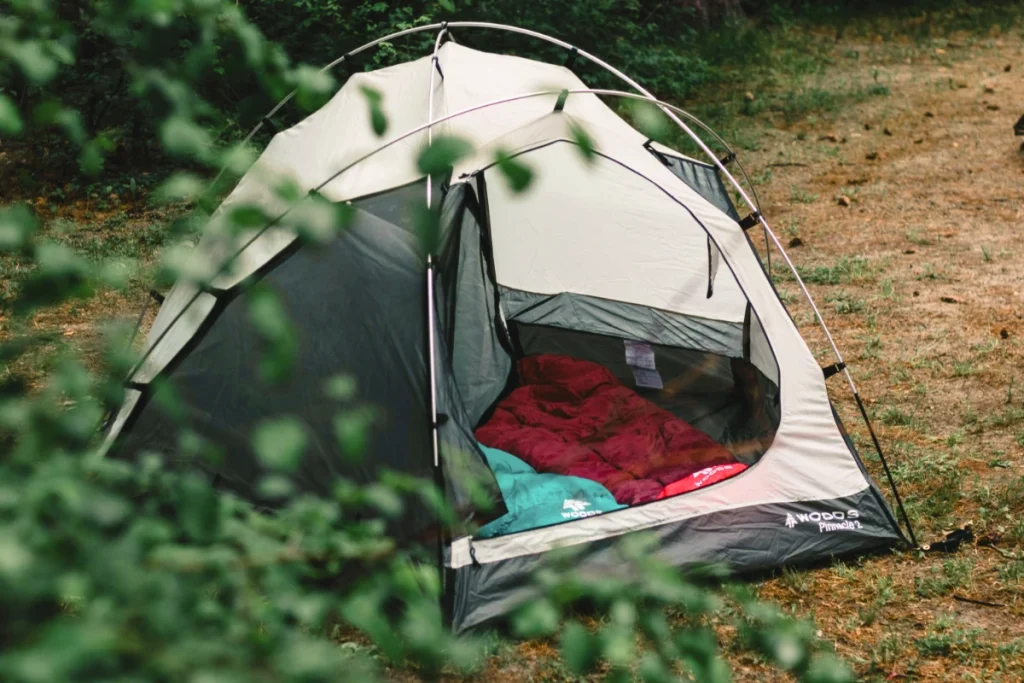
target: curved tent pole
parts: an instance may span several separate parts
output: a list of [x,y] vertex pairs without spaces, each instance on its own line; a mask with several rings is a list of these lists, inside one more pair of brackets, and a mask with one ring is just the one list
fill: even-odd
[[[588,94],[646,101],[672,109],[678,108],[650,96],[616,90],[583,88],[579,89],[546,90],[510,96],[474,105],[453,113],[446,114],[431,121],[417,126],[387,141],[348,164],[311,189],[276,217],[266,223],[226,258],[210,276],[211,281],[224,274],[239,255],[270,229],[274,227],[300,204],[314,194],[319,194],[322,189],[349,170],[388,148],[430,128],[474,112],[508,103],[545,96],[559,97],[565,95]],[[141,356],[129,373],[129,377],[135,376],[155,348],[186,311],[205,290],[200,288],[183,306],[181,311],[174,317]]]
[[[814,313],[854,395],[859,394],[840,351],[810,293],[782,245],[761,213],[755,191],[745,170],[740,167],[754,197],[747,193],[739,182],[707,145],[680,117],[686,118],[714,137],[734,157],[732,149],[719,135],[695,116],[678,107],[660,101],[639,83],[605,61],[567,42],[539,32],[514,26],[487,22],[459,21],[430,24],[411,28],[396,32],[370,42],[347,53],[320,69],[321,73],[334,67],[351,57],[388,40],[420,32],[441,29],[435,44],[434,61],[440,45],[440,38],[452,27],[500,30],[523,35],[545,41],[571,51],[611,73],[646,97],[650,101],[658,106],[695,142],[735,189],[757,218],[766,236],[766,248],[769,237],[783,258]],[[294,96],[296,91],[292,91],[267,114],[263,120],[269,119]],[[261,120],[248,135],[242,144],[247,143],[264,124]],[[211,185],[215,185],[224,172],[222,168]],[[428,183],[428,197],[431,191]]]
[[[473,106],[438,118],[416,127],[370,151],[333,174],[306,194],[258,231],[219,266],[212,277],[216,278],[225,272],[225,268],[264,233],[277,224],[300,203],[312,194],[316,193],[345,172],[378,153],[416,134],[440,124],[467,114],[490,107],[536,97],[551,96],[561,97],[574,94],[588,94],[619,97],[650,102],[660,107],[695,140],[726,176],[741,195],[750,208],[754,208],[749,196],[743,191],[738,182],[704,143],[672,112],[683,111],[678,107],[662,101],[647,93],[639,94],[613,90],[584,88],[580,89],[551,91],[547,90],[507,97]],[[836,345],[795,266],[789,258],[778,239],[759,212],[758,219],[779,250],[812,308],[838,359],[874,441],[885,471],[913,541],[913,531],[885,459],[855,385]],[[204,290],[199,289],[168,324],[163,331],[146,350],[129,373],[129,379],[139,370],[165,335],[169,332]],[[612,67],[606,67],[638,89],[642,89]],[[582,56],[589,57],[597,63],[605,65],[583,51],[578,51]],[[516,32],[534,34],[529,31],[516,28]],[[563,41],[550,40],[555,43],[564,45]],[[459,22],[470,25],[475,22]],[[459,25],[450,22],[448,26]]]
[[[453,27],[495,29],[518,33],[552,43],[570,50],[575,48],[569,44],[544,34],[508,25],[483,22],[445,22],[418,26],[392,33],[365,44],[348,52],[319,69],[318,73],[323,73],[332,69],[346,60],[384,42],[404,36],[435,29],[442,29],[452,42],[456,42],[449,28]],[[681,109],[676,109],[678,114],[691,121],[715,139],[730,156],[736,156],[730,145],[713,129],[691,113]],[[293,90],[275,105],[254,127],[243,140],[242,144],[248,143],[264,124],[295,96],[298,90]],[[747,172],[737,159],[737,163],[753,196],[755,204],[759,205],[757,194]],[[580,51],[583,56],[607,69],[605,64],[596,62],[593,56]],[[214,187],[226,169],[222,169],[210,185]],[[612,71],[613,74],[621,78],[621,75]],[[439,46],[435,44],[435,55]]]

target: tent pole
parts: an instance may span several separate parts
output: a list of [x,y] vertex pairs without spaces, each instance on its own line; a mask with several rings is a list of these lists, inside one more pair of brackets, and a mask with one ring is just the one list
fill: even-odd
[[[297,200],[255,232],[227,257],[210,276],[210,282],[225,274],[238,256],[270,229],[275,227],[294,209],[311,195],[320,193],[326,186],[349,170],[381,152],[411,137],[435,126],[474,112],[505,104],[538,97],[547,97],[557,98],[565,94],[589,94],[647,101],[662,107],[679,110],[674,106],[649,96],[614,90],[581,88],[568,90],[545,90],[506,97],[468,107],[462,110],[439,117],[430,122],[416,126],[397,136],[390,139],[336,171]],[[133,367],[129,377],[137,373],[156,347],[184,314],[205,290],[201,288],[191,298],[150,345]]]
[[[571,94],[588,94],[609,96],[648,101],[660,107],[671,115],[673,111],[685,113],[680,108],[657,99],[649,94],[628,93],[614,90],[585,88],[569,90],[548,90],[511,96],[468,107],[460,111],[448,114],[415,127],[387,141],[335,172],[258,230],[232,254],[220,264],[211,277],[211,281],[224,274],[239,255],[266,232],[278,224],[300,203],[313,194],[319,193],[323,188],[347,171],[380,152],[404,140],[425,130],[430,131],[434,126],[465,115],[491,107],[537,97],[550,96],[558,98]],[[758,220],[779,250],[813,309],[839,361],[843,362],[841,355],[806,287],[778,239],[760,214]],[[153,351],[205,290],[201,287],[196,292],[147,348],[127,376],[131,379],[140,370]],[[705,144],[687,127],[677,117],[672,117],[695,140],[725,174],[750,207],[754,208],[749,197],[736,180]],[[431,350],[432,415],[436,425],[436,379],[434,375],[433,352],[434,341],[431,327],[430,342]],[[860,398],[848,369],[844,367],[843,371],[856,399]],[[431,295],[428,305],[432,317],[433,301],[433,281],[429,280],[428,285]],[[434,459],[438,463],[436,432],[434,432]],[[579,54],[591,58],[582,49]],[[432,267],[432,261],[428,261],[428,273]],[[861,410],[867,422],[866,411]],[[895,494],[895,485],[889,478]],[[524,33],[533,33],[523,30],[518,30]],[[622,73],[611,70],[618,75]]]
[[[601,67],[629,85],[663,110],[701,149],[738,192],[748,207],[758,213],[758,220],[766,234],[782,255],[814,313],[838,362],[844,363],[842,355],[809,291],[779,241],[759,210],[759,202],[752,198],[701,138],[682,120],[681,116],[698,125],[726,147],[731,153],[731,148],[709,127],[691,114],[677,107],[661,102],[635,80],[603,60],[567,42],[530,29],[488,22],[458,21],[420,26],[393,33],[366,44],[349,52],[322,68],[321,72],[328,70],[350,57],[388,40],[415,33],[441,28],[434,46],[434,61],[441,38],[451,27],[500,30],[528,36],[554,44],[571,51]],[[295,95],[295,90],[274,107],[265,118],[271,117]],[[848,368],[844,367],[843,371],[852,392],[858,393]],[[262,120],[246,138],[246,143],[262,125]],[[752,194],[756,194],[750,179],[746,178]],[[218,175],[213,184],[222,176],[223,170]],[[428,181],[428,198],[431,191]]]
[[[444,498],[444,483],[439,454],[436,365],[435,342],[435,300],[434,289],[435,267],[433,254],[428,253],[426,262],[427,292],[427,311],[428,359],[431,411],[431,430],[434,482],[442,499]],[[435,77],[439,69],[437,62],[442,39],[447,32],[446,23],[437,34],[431,59],[430,77],[428,94],[427,131],[427,145],[432,144],[433,134]],[[445,572],[444,549],[447,540],[442,517],[439,510],[437,517],[437,543],[438,599],[443,615],[445,600]],[[426,180],[426,211],[432,211],[432,177],[428,174]]]
[[912,547],[917,548],[918,545],[913,528],[908,515],[906,511],[887,462],[864,405],[859,394],[855,392],[854,397],[860,412],[868,428],[872,440],[881,462],[885,474],[896,501],[900,513],[906,526],[909,537]]

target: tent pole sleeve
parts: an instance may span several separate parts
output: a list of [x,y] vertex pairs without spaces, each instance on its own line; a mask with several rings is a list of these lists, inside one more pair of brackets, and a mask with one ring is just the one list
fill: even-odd
[[861,398],[859,394],[855,392],[854,395],[859,410],[867,426],[877,453],[879,457],[888,482],[907,530],[910,542],[914,548],[919,546],[908,515],[905,509],[900,495],[881,447]]

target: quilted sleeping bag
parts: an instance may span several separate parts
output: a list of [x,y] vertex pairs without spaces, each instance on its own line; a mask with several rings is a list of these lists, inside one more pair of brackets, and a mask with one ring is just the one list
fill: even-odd
[[600,483],[623,505],[636,505],[712,483],[704,476],[692,477],[696,473],[721,465],[734,465],[717,471],[713,481],[734,475],[746,468],[725,448],[683,420],[648,401],[620,382],[609,370],[598,364],[561,355],[545,354],[523,358],[516,364],[520,385],[499,402],[492,417],[475,431],[480,444],[512,453],[539,472],[581,477]]

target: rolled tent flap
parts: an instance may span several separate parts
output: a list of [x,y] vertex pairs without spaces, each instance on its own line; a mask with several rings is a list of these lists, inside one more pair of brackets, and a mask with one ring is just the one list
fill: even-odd
[[447,360],[454,365],[452,370],[470,426],[474,426],[501,393],[513,368],[506,342],[498,335],[504,328],[499,307],[498,291],[493,279],[493,267],[483,213],[474,188],[467,183],[459,183],[448,192],[442,210],[443,243],[439,269],[445,295],[440,306],[444,311],[443,328],[448,350]]
[[712,298],[714,291],[714,285],[721,259],[721,254],[717,247],[709,236],[707,239],[708,263],[708,275],[707,298]]

